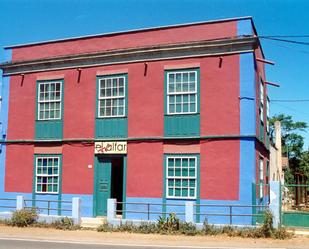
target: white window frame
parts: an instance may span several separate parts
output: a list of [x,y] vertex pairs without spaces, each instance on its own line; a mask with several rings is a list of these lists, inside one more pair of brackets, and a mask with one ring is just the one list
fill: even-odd
[[[197,107],[198,95],[197,93],[198,79],[197,77],[198,75],[196,70],[182,70],[180,71],[177,70],[173,71],[167,72],[167,80],[166,84],[167,94],[166,99],[167,97],[167,114],[170,115],[180,115],[195,114],[198,112]],[[195,75],[195,91],[189,91],[173,92],[169,92],[169,75],[171,74],[175,74],[177,73],[194,73]],[[195,111],[193,112],[182,112],[184,111],[178,112],[177,113],[175,108],[175,112],[170,112],[170,108],[169,107],[170,105],[169,100],[169,96],[174,95],[175,97],[178,95],[191,95],[189,94],[194,94],[195,96]]]
[[[48,81],[38,82],[37,100],[37,116],[38,120],[61,120],[62,118],[62,81],[58,81],[50,80],[52,81]],[[41,85],[52,84],[58,84],[56,83],[60,83],[60,99],[58,100],[40,100],[40,87]],[[40,118],[40,104],[43,103],[58,103],[58,102],[60,103],[59,118]]]
[[260,102],[264,107],[264,84],[261,78],[260,79]]
[[[60,166],[61,161],[60,160],[60,156],[38,156],[37,155],[35,163],[36,162],[35,168],[36,172],[35,179],[35,193],[42,194],[59,194],[59,190],[60,186],[59,187],[60,179],[60,175],[59,175],[61,164]],[[51,174],[51,175],[47,173],[48,174],[38,174],[38,162],[39,158],[40,160],[47,159],[58,159],[58,174]],[[38,185],[38,177],[47,177],[48,180],[48,177],[58,177],[57,186],[57,192],[51,191],[38,191],[37,187]],[[48,188],[48,181],[47,183],[47,190]]]
[[267,97],[266,106],[266,117],[267,121],[266,119],[267,124],[266,125],[267,132],[269,132],[269,126],[270,112],[270,102],[268,98]]
[[[112,76],[104,76],[100,78],[99,77],[98,91],[98,95],[97,112],[98,118],[108,118],[121,117],[125,117],[126,115],[126,84],[127,84],[125,76],[114,76],[110,75]],[[119,78],[123,78],[124,83],[124,87],[123,96],[109,96],[101,97],[100,95],[101,91],[101,81],[104,80],[111,79],[111,80],[116,78],[119,79]],[[114,115],[104,116],[100,115],[100,101],[103,100],[107,100],[120,99],[123,98],[123,114],[121,115]],[[111,115],[112,113],[112,108],[111,110]]]
[[263,192],[264,188],[264,158],[261,156],[259,156],[259,197],[260,199],[263,198],[264,194]]
[[259,82],[260,98],[260,102],[259,106],[260,114],[260,120],[264,125],[264,84],[262,80],[262,79],[261,77]]
[[[174,155],[168,155],[170,156],[166,156],[166,180],[165,178],[166,187],[165,192],[166,190],[166,198],[171,199],[196,199],[197,197],[197,173],[198,175],[197,168],[197,162],[198,164],[197,156],[181,156],[177,155],[173,156]],[[195,159],[195,165],[194,169],[195,173],[195,176],[189,176],[189,171],[188,172],[188,176],[168,176],[168,168],[169,170],[168,164],[168,160],[171,159]],[[184,197],[186,196],[181,196],[169,195],[169,193],[168,188],[169,190],[168,182],[170,179],[173,180],[175,179],[193,180],[195,181],[194,190],[194,196],[190,196]],[[188,164],[188,168],[189,170],[189,165]],[[179,187],[182,189],[182,186]],[[182,166],[181,164],[181,168],[182,170]]]

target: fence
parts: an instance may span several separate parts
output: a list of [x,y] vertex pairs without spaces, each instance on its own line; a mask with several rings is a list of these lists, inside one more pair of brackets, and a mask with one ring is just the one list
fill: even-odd
[[[118,202],[114,199],[108,199],[107,221],[115,225],[127,220],[134,221],[156,221],[161,217],[165,217],[171,213],[174,213],[181,220],[188,222],[200,223],[206,221],[215,224],[244,225],[255,225],[257,218],[262,218],[264,214],[264,211],[268,210],[269,206],[267,205],[242,205],[228,204],[224,205],[214,204],[196,204],[191,201],[184,201],[183,204],[169,203],[132,202]],[[216,219],[211,219],[212,217],[216,217]],[[221,211],[217,210],[221,209]]]
[[217,223],[233,225],[238,224],[236,225],[243,224],[250,224],[254,225],[258,222],[261,222],[263,219],[265,211],[269,209],[269,205],[249,205],[225,204],[227,205],[219,204],[196,204],[195,206],[197,211],[193,214],[198,218],[194,219],[198,221],[205,221],[211,223]]
[[[170,204],[158,203],[136,202],[117,202],[116,200],[115,205],[116,205],[115,214],[121,215],[122,218],[135,218],[139,219],[148,220],[158,219],[160,215],[161,216],[164,217],[170,213],[168,210],[172,208],[173,209],[173,213],[175,213],[178,217],[185,216],[185,204]],[[134,217],[136,216],[133,214],[138,214],[138,216]],[[120,210],[119,207],[123,207]]]
[[304,227],[309,228],[309,185],[305,184],[286,184],[281,187],[282,198],[281,207],[282,205],[281,220],[283,225],[290,227]]
[[12,211],[16,210],[16,199],[14,198],[0,198],[0,211]]
[[[81,200],[77,197],[73,197],[71,201],[67,201],[61,200],[62,201],[54,200],[42,200],[26,199],[22,196],[18,196],[15,198],[0,198],[0,219],[9,219],[12,215],[12,211],[24,209],[32,209],[34,208],[38,211],[39,221],[43,221],[49,223],[62,218],[66,216],[72,218],[75,224],[80,224],[81,220],[80,212],[80,208]],[[53,211],[56,211],[57,214],[52,214]],[[38,206],[39,203],[43,203],[43,205]],[[63,215],[66,211],[68,215]],[[53,204],[58,205],[55,208]],[[8,201],[11,204],[7,204]],[[59,205],[63,203],[63,206]]]
[[[44,214],[50,215],[53,214],[61,215],[68,214],[72,212],[72,201],[56,200],[51,200],[31,199],[24,199],[24,208],[27,209],[31,209],[35,208],[39,213]],[[55,211],[57,212],[52,212]]]

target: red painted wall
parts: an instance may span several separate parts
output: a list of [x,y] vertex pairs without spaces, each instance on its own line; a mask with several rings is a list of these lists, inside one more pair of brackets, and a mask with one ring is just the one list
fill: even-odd
[[[93,194],[93,182],[94,160],[94,146],[87,146],[77,145],[79,146],[63,145],[63,154],[62,161],[63,159],[62,176],[62,194]],[[88,168],[88,165],[92,165],[92,168]]]
[[[219,59],[215,57],[196,59],[188,59],[149,63],[146,76],[144,76],[144,63],[100,67],[82,70],[80,82],[77,82],[78,70],[66,70],[55,72],[26,75],[22,86],[20,86],[21,77],[17,76],[12,78],[10,103],[9,134],[9,139],[34,138],[35,103],[35,86],[37,77],[64,74],[64,138],[94,138],[94,133],[96,90],[96,75],[98,71],[121,70],[128,70],[129,103],[128,110],[128,125],[129,137],[163,136],[164,126],[163,116],[164,108],[164,66],[171,65],[181,65],[193,63],[200,63],[201,77],[201,135],[222,135],[239,134],[239,77],[238,73],[239,69],[239,56],[233,55],[224,57],[222,67],[219,69]],[[162,191],[162,158],[163,152],[162,143],[129,144],[128,161],[128,194],[135,196],[143,195],[145,188],[136,184],[138,178],[145,179],[145,172],[135,173],[141,168],[140,163],[147,163],[147,175],[150,169],[151,179],[147,180],[149,184],[150,197],[161,197]],[[239,171],[239,148],[233,144],[220,141],[203,146],[206,157],[202,156],[201,162],[206,162],[202,175],[214,182],[218,181],[230,189],[234,186],[236,190],[231,194],[219,189],[209,192],[211,199],[212,193],[216,193],[217,198],[236,198],[238,193],[236,183],[238,178],[229,177],[234,170]],[[66,145],[63,152],[63,193],[92,193],[93,172],[87,169],[87,165],[93,162],[93,148],[85,147],[75,147]],[[235,158],[231,158],[224,153],[235,148]],[[201,186],[205,192],[204,198],[209,190],[208,180]],[[223,176],[216,176],[217,167],[224,167]],[[73,176],[82,180],[81,184],[71,180]],[[81,160],[76,161],[76,155],[81,155],[85,153]],[[31,159],[31,168],[34,163]],[[26,108],[30,103],[32,107]],[[19,154],[23,153],[21,148]],[[27,127],[26,131],[23,127]],[[11,167],[9,163],[7,167]]]
[[45,58],[55,56],[91,52],[125,48],[130,48],[161,44],[170,44],[180,42],[196,41],[229,37],[236,36],[237,32],[237,21],[231,21],[227,22],[224,22],[208,24],[202,24],[183,27],[177,27],[166,29],[133,32],[124,34],[112,35],[82,39],[36,45],[21,47],[13,49],[13,60],[15,61],[19,60]]
[[201,199],[218,200],[239,200],[239,166],[240,162],[239,156],[240,142],[237,140],[219,140],[217,141],[207,141],[201,142],[200,167],[200,195]]
[[201,61],[200,91],[201,98],[200,102],[201,118],[201,135],[224,135],[239,134],[240,130],[240,121],[239,117],[240,113],[239,100],[240,85],[239,83],[240,79],[239,72],[239,55],[231,55],[229,56],[223,56],[222,67],[219,67],[219,57],[213,57],[203,58]]
[[127,174],[127,190],[126,188],[127,197],[141,197],[158,198],[162,198],[163,176],[163,144],[160,142],[147,143],[143,142],[143,143],[128,143]]
[[128,137],[140,137],[163,136],[164,130],[164,122],[163,117],[164,109],[164,71],[162,62],[152,62],[148,64],[146,75],[144,77],[144,72],[145,68],[144,63],[137,63],[128,65],[128,82],[129,87],[128,92],[129,96],[128,103]]
[[32,193],[33,174],[34,164],[34,156],[33,154],[34,150],[33,145],[11,145],[13,144],[7,146],[6,151],[6,158],[5,181],[5,192],[13,192]]
[[35,104],[36,100],[35,95],[36,88],[35,85],[36,79],[34,75],[26,75],[23,81],[21,76],[12,76],[10,80],[9,104],[9,108],[8,127],[7,139],[32,139],[34,136],[34,132],[35,112],[36,108]]
[[78,70],[70,70],[64,71],[65,75],[64,82],[64,120],[63,122],[64,126],[63,133],[65,138],[93,138],[94,136],[95,121],[96,89],[96,72],[95,68],[90,69],[83,69],[80,76],[80,82],[78,82]]
[[[36,77],[64,74],[64,138],[94,138],[96,91],[96,75],[98,71],[120,70],[125,69],[128,73],[128,137],[164,136],[164,66],[200,63],[201,79],[201,100],[200,104],[201,114],[201,135],[222,135],[239,134],[239,55],[223,56],[222,67],[219,69],[219,58],[215,57],[149,62],[146,75],[144,75],[144,63],[137,63],[98,67],[83,69],[78,83],[78,73],[76,69],[26,75],[21,86],[21,76],[15,76],[11,78],[11,84],[9,110],[8,139],[34,139]],[[80,53],[150,45],[228,37],[236,36],[236,21],[216,24],[202,25],[118,35],[85,39],[19,48],[13,50],[13,59],[18,60],[39,58],[76,53]],[[201,144],[201,199],[238,199],[239,185],[239,141],[231,140],[206,142]],[[127,196],[132,197],[151,197],[162,197],[163,157],[163,142],[137,143],[130,142],[128,146],[127,185]],[[63,193],[72,194],[93,194],[93,169],[88,169],[88,164],[93,164],[94,154],[93,147],[63,145],[63,166],[62,187]],[[10,184],[6,188],[10,191],[19,188],[32,192],[33,156],[33,146],[29,145],[18,146],[13,150],[8,147],[7,166],[7,178]],[[20,161],[19,154],[24,156],[23,167],[16,167]],[[23,181],[13,179],[18,174],[23,177]],[[14,186],[18,182],[24,182]]]

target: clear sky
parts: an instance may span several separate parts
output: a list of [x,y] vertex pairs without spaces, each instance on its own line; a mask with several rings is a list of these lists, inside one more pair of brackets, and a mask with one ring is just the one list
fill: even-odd
[[[0,61],[3,61],[3,46],[26,43],[94,34],[158,26],[219,19],[243,16],[252,16],[254,20],[259,35],[309,35],[309,1],[305,0],[112,0],[0,0]],[[267,66],[267,80],[280,83],[281,88],[270,87],[270,99],[309,99],[309,46],[292,44],[266,40],[262,40],[262,44],[266,58],[275,62],[275,66]],[[288,103],[275,102],[271,104],[271,115],[278,113],[284,113],[292,115],[295,121],[306,121],[309,125],[309,102]],[[309,130],[302,134],[306,137],[305,148],[309,147]],[[309,38],[304,38],[300,41],[309,42]],[[295,40],[299,38],[287,38]]]

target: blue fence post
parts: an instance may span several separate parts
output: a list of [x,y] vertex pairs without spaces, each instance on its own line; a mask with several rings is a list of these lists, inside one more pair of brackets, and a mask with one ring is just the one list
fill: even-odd
[[281,199],[280,201],[281,195],[280,181],[270,181],[270,204],[269,206],[271,211],[273,215],[273,225],[276,229],[279,225],[280,221],[280,205]]

